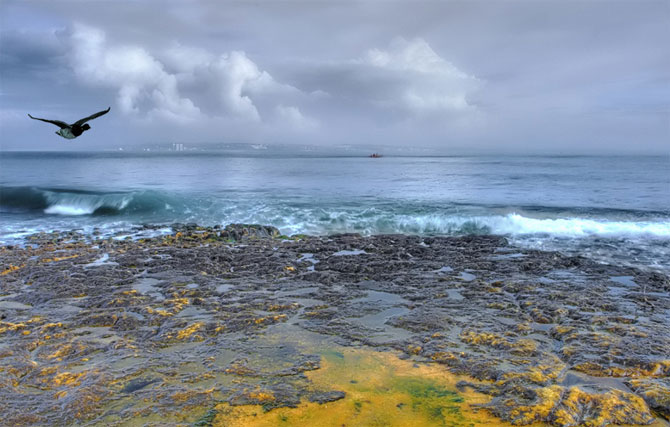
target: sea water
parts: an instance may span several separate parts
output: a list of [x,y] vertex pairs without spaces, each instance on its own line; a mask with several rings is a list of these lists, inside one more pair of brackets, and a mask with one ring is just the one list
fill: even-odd
[[402,233],[426,235],[497,234],[507,236],[513,245],[581,254],[601,261],[670,271],[670,159],[666,157],[520,156],[427,157],[312,155],[298,150],[291,152],[186,152],[138,153],[102,152],[0,152],[0,243],[19,243],[24,236],[40,231],[77,230],[107,234],[125,232],[132,236],[139,224],[168,226],[176,222],[209,225],[235,223],[256,223],[277,226],[283,234],[301,233],[325,235],[330,233],[355,232],[363,234]]

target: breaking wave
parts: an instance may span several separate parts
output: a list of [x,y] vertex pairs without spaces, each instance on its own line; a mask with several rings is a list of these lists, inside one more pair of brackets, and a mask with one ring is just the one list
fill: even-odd
[[624,221],[575,217],[555,218],[535,218],[523,216],[517,213],[511,213],[504,215],[499,215],[468,217],[444,217],[437,215],[422,217],[403,217],[395,220],[397,231],[424,234],[490,234],[513,235],[542,234],[562,237],[603,236],[609,237],[620,236],[643,236],[670,237],[670,220],[650,221]]
[[136,224],[153,223],[196,222],[203,225],[226,224],[235,222],[258,223],[276,226],[285,234],[301,233],[320,234],[355,232],[366,234],[399,233],[430,235],[493,234],[516,236],[530,235],[573,238],[592,237],[670,238],[670,215],[658,212],[613,211],[540,207],[494,207],[482,205],[460,206],[428,205],[375,201],[363,203],[337,203],[314,200],[306,203],[283,199],[257,198],[236,194],[182,195],[150,190],[122,192],[104,192],[75,189],[62,189],[27,187],[0,187],[0,212],[32,212],[45,217],[73,218],[94,217],[97,224],[108,221],[105,216],[114,216]]
[[98,192],[75,189],[47,189],[32,187],[7,187],[0,189],[0,208],[4,211],[40,211],[44,214],[70,216],[95,215],[117,215],[123,213],[136,213],[147,212],[161,208],[161,204],[165,205],[166,201],[161,200],[161,196],[148,191],[132,192]]

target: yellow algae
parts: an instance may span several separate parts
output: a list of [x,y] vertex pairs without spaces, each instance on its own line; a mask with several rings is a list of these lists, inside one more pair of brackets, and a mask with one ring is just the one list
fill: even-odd
[[60,333],[55,333],[50,335],[50,338],[54,339],[58,339],[63,338],[67,335],[66,334],[65,332],[58,332]]
[[[609,424],[625,424],[629,423],[642,424],[649,424],[653,419],[646,404],[641,397],[615,389],[602,394],[590,394],[577,387],[571,387],[564,395],[559,406],[553,415],[554,423],[560,425],[575,425],[579,423],[588,426],[601,426]],[[588,408],[588,416],[584,417],[585,408]]]
[[670,375],[670,360],[663,360],[652,363],[648,366],[616,367],[604,366],[594,362],[585,362],[574,366],[573,369],[593,376],[604,377],[619,377],[642,378],[650,377],[655,378],[664,377]]
[[633,379],[627,383],[638,395],[642,396],[649,405],[668,418],[670,417],[670,383],[646,379]]
[[10,264],[10,265],[1,272],[0,271],[0,276],[3,276],[8,274],[12,272],[20,269],[26,266],[23,264],[19,266],[17,266]]
[[282,315],[278,315],[265,317],[254,319],[254,323],[258,325],[258,324],[271,323],[278,322],[278,321],[286,319],[288,317],[284,314],[280,314]]
[[205,390],[199,391],[201,390],[191,390],[176,392],[171,395],[172,399],[176,402],[185,402],[199,396],[213,393],[215,389],[213,386],[212,388]]
[[41,327],[44,332],[47,328],[48,329],[59,327],[63,327],[63,324],[60,322],[56,322],[58,323],[49,323],[45,324]]
[[172,305],[175,312],[175,314],[179,312],[183,309],[185,305],[189,305],[190,303],[189,299],[188,298],[184,298],[174,297],[176,298],[169,299],[164,302]]
[[323,352],[321,368],[306,373],[312,384],[312,392],[340,391],[345,393],[345,397],[339,400],[321,404],[304,399],[294,408],[281,407],[269,410],[275,402],[274,395],[263,391],[246,395],[260,404],[233,406],[227,403],[221,403],[214,408],[213,426],[274,426],[278,425],[295,426],[371,426],[380,425],[389,426],[482,425],[510,425],[490,416],[488,411],[473,409],[472,404],[484,404],[491,398],[473,391],[459,392],[455,384],[464,378],[450,373],[438,364],[417,364],[410,360],[402,360],[392,353],[382,353],[371,350],[346,348],[340,351],[328,350]]
[[495,309],[499,309],[501,310],[506,308],[506,304],[498,302],[493,302],[495,303],[491,303],[487,304],[487,308]]
[[261,403],[265,403],[274,401],[277,399],[276,398],[272,392],[258,390],[253,392],[248,393],[248,398],[252,399]]
[[232,374],[242,376],[255,374],[257,372],[240,362],[236,361],[231,364],[230,367],[225,369],[224,372],[227,374]]
[[577,352],[577,347],[576,347],[572,345],[567,345],[562,347],[559,351],[561,355],[567,358],[573,355]]
[[[555,407],[560,403],[563,387],[555,385],[546,387],[535,390],[538,398],[538,402],[532,405],[521,405],[511,410],[508,416],[512,420],[513,424],[528,424],[547,419]],[[509,407],[514,405],[513,400],[506,403]]]
[[464,331],[460,336],[461,341],[469,344],[478,345],[484,345],[496,348],[506,349],[515,354],[522,355],[535,352],[537,349],[537,343],[531,339],[520,339],[514,342],[511,342],[507,339],[496,334],[483,332],[479,333],[472,331]]
[[63,359],[63,358],[72,354],[79,351],[79,352],[85,349],[84,345],[80,343],[76,343],[76,348],[71,344],[67,344],[63,345],[58,348],[53,353],[46,355],[46,359],[55,359],[59,361]]
[[[445,363],[448,361],[458,360],[460,356],[456,353],[450,352],[436,352],[431,355],[431,359],[438,362]],[[461,356],[464,353],[460,353]]]
[[299,305],[296,303],[293,303],[289,304],[274,304],[270,305],[267,309],[267,311],[281,311],[293,309],[298,307]]
[[217,376],[210,372],[204,372],[200,374],[183,380],[183,383],[199,383],[203,381],[215,378]]
[[54,366],[50,367],[46,367],[41,369],[39,373],[40,376],[45,376],[50,375],[56,372],[57,372],[58,368]]
[[481,344],[496,347],[500,346],[507,347],[511,344],[504,338],[494,334],[490,333],[477,333],[473,331],[468,331],[461,333],[460,338],[463,342],[470,344],[480,345]]
[[292,266],[286,266],[285,265],[284,270],[288,272],[292,272],[296,271],[296,268]]
[[513,343],[513,347],[511,351],[512,353],[523,354],[531,353],[537,351],[537,344],[534,340],[530,339],[520,339]]
[[521,333],[525,333],[530,331],[532,329],[531,328],[529,324],[530,323],[524,322],[516,325],[514,329],[518,332]]
[[[525,371],[519,372],[508,372],[503,375],[502,380],[498,381],[499,384],[503,384],[511,380],[522,378],[539,385],[544,385],[558,378],[565,366],[559,359],[555,358],[554,365],[542,365],[527,367]],[[521,361],[528,365],[531,361]]]
[[42,262],[45,263],[56,262],[64,260],[76,258],[80,256],[79,254],[76,254],[67,256],[60,257],[56,257],[43,259]]
[[177,339],[182,340],[190,337],[196,332],[201,329],[204,324],[203,322],[197,322],[181,330],[177,333]]
[[85,372],[77,373],[66,372],[62,372],[53,377],[53,384],[57,386],[65,386],[63,385],[72,386],[76,386],[80,385],[81,381],[80,381],[86,374]]
[[150,307],[146,307],[147,312],[150,314],[157,314],[166,317],[173,316],[173,313],[170,313],[169,311],[162,309],[154,309]]
[[408,349],[409,353],[416,355],[420,354],[422,347],[417,345],[417,346],[410,345],[406,348]]
[[28,326],[24,323],[23,323],[0,322],[0,334],[2,334],[9,331],[11,332],[15,332]]
[[533,389],[534,398],[530,404],[522,404],[511,398],[506,398],[496,405],[487,405],[493,412],[516,425],[524,425],[540,422],[546,422],[552,425],[565,426],[571,426],[580,425],[592,427],[598,427],[613,424],[649,424],[654,420],[644,400],[638,396],[616,389],[612,389],[602,393],[591,393],[583,390],[577,386],[568,388],[557,385]]

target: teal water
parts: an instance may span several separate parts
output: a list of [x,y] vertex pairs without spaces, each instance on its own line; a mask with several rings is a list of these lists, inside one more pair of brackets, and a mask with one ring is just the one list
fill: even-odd
[[670,161],[668,157],[389,157],[378,158],[333,156],[311,157],[296,153],[189,152],[185,153],[0,153],[0,241],[17,242],[25,235],[38,231],[79,229],[88,233],[97,228],[102,234],[123,231],[132,234],[135,226],[145,224],[197,223],[207,225],[241,222],[274,225],[284,233],[326,234],[342,232],[377,233],[408,233],[438,235],[486,233],[506,235],[516,245],[579,253],[602,260],[665,269],[670,257]]

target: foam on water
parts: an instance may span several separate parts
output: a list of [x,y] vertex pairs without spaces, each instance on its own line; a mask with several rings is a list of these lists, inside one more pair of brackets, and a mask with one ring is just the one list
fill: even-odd
[[524,217],[518,214],[511,214],[501,218],[494,218],[490,223],[491,231],[496,234],[533,234],[544,233],[556,236],[576,237],[593,235],[604,236],[638,236],[661,237],[670,237],[670,221],[619,221],[597,220],[582,218],[571,218],[539,219]]
[[[441,235],[494,234],[507,236],[513,244],[523,247],[565,251],[605,260],[662,268],[670,254],[670,175],[666,157],[506,157],[385,158],[372,161],[366,158],[245,158],[225,153],[191,156],[132,155],[103,153],[82,154],[26,153],[13,155],[2,153],[3,166],[0,170],[0,243],[19,242],[33,232],[75,230],[102,236],[137,237],[138,233],[163,234],[175,223],[196,223],[207,226],[235,223],[255,223],[275,226],[285,235],[300,233],[318,235],[353,232],[365,235],[396,233],[430,236]],[[166,229],[144,228],[143,224],[166,225]],[[77,173],[62,174],[67,169]]]

